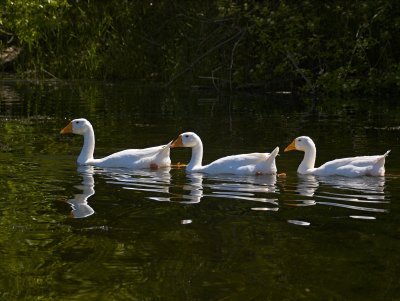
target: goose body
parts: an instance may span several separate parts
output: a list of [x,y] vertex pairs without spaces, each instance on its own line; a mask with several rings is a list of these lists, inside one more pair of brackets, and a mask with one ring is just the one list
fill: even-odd
[[275,162],[275,158],[278,154],[280,148],[276,147],[271,154],[267,153],[252,153],[227,156],[216,160],[207,165],[202,166],[203,150],[203,145],[199,136],[192,132],[187,132],[180,135],[171,145],[171,147],[192,147],[192,156],[190,161],[186,168],[186,172],[199,172],[209,174],[228,174],[249,175],[272,174],[276,174],[277,170]]
[[390,151],[387,151],[384,155],[364,156],[360,156],[338,159],[327,162],[319,167],[315,168],[316,152],[316,148],[314,143],[310,137],[302,136],[293,140],[293,141],[290,145],[286,147],[285,151],[295,150],[299,150],[305,153],[302,161],[297,170],[298,174],[309,174],[323,176],[330,176],[335,175],[351,177],[368,176],[383,176],[385,173],[385,159]]
[[139,169],[150,168],[155,169],[161,167],[170,166],[171,162],[170,157],[170,146],[171,142],[165,145],[164,145],[141,149],[129,149],[117,152],[100,159],[94,159],[95,137],[93,128],[90,122],[83,118],[72,120],[68,125],[61,130],[61,134],[72,133],[82,135],[84,138],[84,143],[77,161],[78,165],[90,165],[107,168],[122,168]]

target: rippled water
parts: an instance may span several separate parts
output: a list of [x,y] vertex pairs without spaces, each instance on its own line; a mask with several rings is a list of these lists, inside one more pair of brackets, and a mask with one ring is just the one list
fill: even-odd
[[[247,177],[231,175],[209,176],[198,173],[182,175],[183,171],[178,169],[164,168],[157,171],[149,171],[145,170],[133,171],[121,169],[103,169],[91,167],[79,167],[78,172],[82,179],[81,185],[74,186],[81,191],[68,201],[72,209],[72,217],[79,218],[90,216],[95,213],[88,203],[88,199],[95,194],[94,176],[101,178],[107,185],[126,190],[145,193],[143,197],[151,201],[164,202],[176,202],[182,204],[197,204],[204,200],[217,198],[246,203],[250,210],[267,211],[277,211],[282,207],[291,206],[295,207],[322,206],[339,207],[348,209],[345,216],[358,219],[376,219],[376,215],[389,212],[390,196],[385,193],[385,177],[368,177],[356,178],[301,176],[291,180],[274,175],[252,176]],[[306,221],[306,225],[310,225],[312,221]],[[290,221],[295,224],[304,224]]]
[[[0,299],[53,300],[386,300],[396,300],[400,292],[398,273],[400,266],[399,186],[400,162],[399,132],[400,112],[396,101],[360,99],[321,101],[313,105],[295,99],[244,95],[228,96],[215,95],[211,92],[169,91],[154,87],[142,87],[126,84],[74,83],[39,83],[4,81],[0,84],[0,270]],[[335,158],[364,154],[382,154],[390,148],[386,176],[355,178],[300,176],[295,173],[303,155],[295,152],[281,153],[277,160],[278,171],[287,176],[245,176],[186,174],[183,168],[173,167],[155,171],[77,167],[75,161],[82,145],[82,137],[60,135],[59,131],[71,118],[85,117],[92,122],[96,135],[96,157],[126,148],[137,148],[167,143],[184,130],[196,131],[204,141],[204,163],[225,155],[258,151],[270,151],[276,146],[283,148],[297,135],[310,135],[317,143],[317,165]],[[190,150],[174,149],[171,154],[173,162],[189,162]]]

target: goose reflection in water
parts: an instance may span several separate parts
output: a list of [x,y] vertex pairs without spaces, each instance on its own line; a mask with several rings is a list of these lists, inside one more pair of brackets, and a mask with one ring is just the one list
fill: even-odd
[[74,186],[78,189],[82,191],[82,193],[76,194],[75,193],[74,198],[68,200],[67,203],[71,205],[72,210],[70,216],[73,218],[84,218],[92,215],[94,212],[93,208],[89,205],[87,201],[91,196],[95,194],[94,185],[94,180],[93,173],[94,175],[94,170],[92,166],[79,166],[77,170],[80,175],[81,175],[83,179],[81,185]]
[[364,193],[371,193],[379,195],[383,195],[385,186],[385,177],[373,177],[367,176],[356,178],[349,178],[337,176],[335,177],[320,177],[318,178],[320,182],[324,183],[337,188],[351,190],[355,190]]
[[110,169],[104,169],[96,170],[96,173],[102,173],[107,180],[107,184],[122,185],[122,188],[126,190],[131,190],[140,191],[148,195],[145,197],[157,201],[169,201],[169,198],[165,196],[170,194],[171,178],[170,167],[166,167],[155,170],[149,170],[145,169],[141,170],[134,170],[118,169],[114,168]]
[[208,178],[213,181],[207,186],[212,189],[213,193],[219,193],[219,191],[223,191],[225,193],[232,192],[233,195],[242,196],[240,195],[246,196],[247,195],[252,196],[256,193],[273,193],[277,192],[276,181],[276,175],[250,176],[231,176],[225,175],[223,176],[215,176]]
[[318,204],[339,207],[356,210],[374,212],[379,213],[388,211],[385,209],[375,207],[389,203],[384,191],[385,187],[385,177],[373,177],[347,178],[339,176],[329,177],[321,177],[310,175],[298,176],[297,188],[295,192],[303,196],[314,198],[311,200],[300,200],[294,204],[289,204],[295,206],[314,205]]
[[[254,210],[278,210],[278,204],[277,193],[279,192],[276,184],[277,182],[277,175],[248,176],[226,175],[219,176],[207,177],[207,183],[202,185],[207,192],[206,197],[233,199],[247,201],[263,203],[262,208],[251,208]],[[266,202],[274,207],[265,207]]]
[[[203,195],[203,186],[202,188],[203,175],[195,173],[187,175],[187,181],[182,185],[171,182],[171,167],[166,167],[155,170],[136,170],[128,172],[125,170],[119,170],[113,169],[113,172],[107,171],[107,183],[109,184],[122,185],[123,189],[143,192],[146,198],[154,201],[163,202],[197,203],[199,203]],[[175,192],[178,188],[182,188],[183,192]],[[172,187],[173,187],[174,192],[170,192]]]
[[319,183],[316,177],[312,175],[298,175],[298,182],[296,190],[296,192],[303,196],[312,197],[318,188],[319,187]]
[[191,204],[199,203],[201,200],[203,196],[203,176],[205,176],[201,173],[191,173],[186,175],[187,181],[188,182],[183,185],[182,189],[189,192],[189,194],[183,194],[182,197],[183,201],[181,201],[182,203]]
[[[211,176],[200,173],[191,173],[186,175],[187,182],[182,187],[183,190],[189,192],[179,196],[184,199],[179,202],[186,203],[199,203],[203,197],[212,197],[245,200],[263,202],[270,202],[275,204],[276,199],[271,199],[265,198],[265,193],[277,193],[276,180],[276,175],[250,176],[226,175],[215,175]],[[261,193],[263,194],[261,198]]]
[[169,190],[171,183],[170,167],[162,168],[154,171],[152,170],[131,170],[116,168],[99,168],[91,166],[79,166],[78,171],[83,177],[82,185],[74,186],[82,191],[82,193],[74,195],[74,198],[67,201],[72,206],[71,217],[76,218],[84,218],[94,214],[94,210],[90,206],[87,201],[91,196],[95,194],[94,185],[94,173],[101,175],[101,177],[105,179],[108,184],[117,185],[122,185],[122,189],[141,191],[157,195],[154,196],[149,196],[148,198],[160,201],[170,200],[169,199],[159,195],[164,195],[169,194]]

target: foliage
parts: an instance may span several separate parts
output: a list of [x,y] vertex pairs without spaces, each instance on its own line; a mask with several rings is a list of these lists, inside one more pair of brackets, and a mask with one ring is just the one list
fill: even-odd
[[242,1],[216,0],[197,1],[137,0],[130,1],[48,0],[2,0],[0,16],[0,50],[12,45],[22,47],[23,51],[11,69],[28,75],[63,78],[119,79],[148,80],[173,84],[198,84],[213,85],[219,89],[227,88],[260,87],[269,90],[285,90],[318,93],[390,93],[400,85],[399,42],[400,4],[395,0],[337,1]]
[[374,87],[389,89],[399,82],[390,77],[395,76],[398,67],[397,58],[399,57],[397,36],[399,28],[394,25],[400,21],[395,15],[399,10],[399,5],[393,1],[338,1],[332,2],[304,1],[299,2],[283,1],[275,5],[262,5],[255,3],[254,8],[249,17],[255,21],[250,27],[253,53],[253,58],[261,55],[259,63],[255,65],[253,77],[257,78],[264,77],[266,81],[278,78],[290,79],[294,82],[303,79],[303,88],[311,91],[322,90],[326,92],[334,92],[338,91],[349,92],[362,91],[373,92]]

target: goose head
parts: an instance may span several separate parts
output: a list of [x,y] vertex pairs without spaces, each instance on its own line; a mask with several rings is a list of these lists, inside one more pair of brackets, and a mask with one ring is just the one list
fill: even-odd
[[72,133],[75,134],[84,135],[89,131],[93,131],[93,129],[91,123],[87,120],[83,118],[78,118],[80,119],[75,119],[73,120],[59,132],[62,134]]
[[171,145],[172,149],[174,147],[195,147],[201,144],[201,140],[199,136],[196,134],[192,132],[186,132],[181,134],[180,134],[177,139],[174,140]]
[[287,151],[296,150],[302,151],[304,152],[308,150],[315,149],[315,145],[313,141],[310,137],[306,136],[302,136],[295,138],[292,142],[292,143],[287,146],[284,151],[287,152]]

